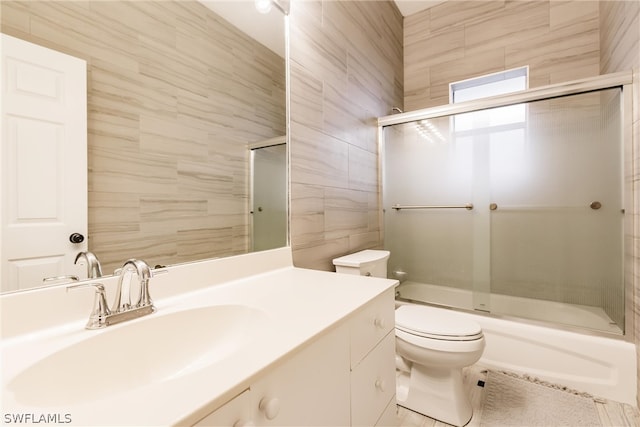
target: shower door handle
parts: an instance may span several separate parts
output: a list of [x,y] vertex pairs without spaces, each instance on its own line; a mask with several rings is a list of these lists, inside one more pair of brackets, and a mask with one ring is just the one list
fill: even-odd
[[470,203],[463,205],[404,205],[394,204],[391,208],[395,210],[410,209],[461,209],[472,210],[474,206]]
[[[577,208],[582,209],[582,207],[558,206],[510,206],[504,207],[503,205],[503,209],[515,210],[519,210],[548,209],[565,209],[569,208],[573,209]],[[602,203],[598,201],[592,201],[588,206],[593,210],[598,210],[602,208]],[[495,203],[491,203],[488,208],[493,211],[498,210],[498,205]]]

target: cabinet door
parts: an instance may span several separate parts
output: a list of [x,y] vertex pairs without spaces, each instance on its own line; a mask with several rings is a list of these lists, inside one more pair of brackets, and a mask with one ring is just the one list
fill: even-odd
[[395,324],[395,310],[394,289],[390,289],[377,297],[360,310],[353,318],[350,322],[351,326],[351,367],[353,368],[359,364],[362,360],[390,331],[394,330]]
[[246,390],[206,417],[194,425],[198,427],[212,426],[228,426],[239,427],[253,425],[253,414],[250,389]]
[[344,426],[350,425],[350,379],[349,332],[348,325],[344,325],[326,334],[313,343],[277,365],[266,377],[256,382],[251,388],[254,408],[257,412],[254,421],[256,425],[275,426]]
[[397,414],[397,410],[396,399],[392,399],[388,404],[383,413],[378,420],[375,426],[378,427],[399,427],[400,424],[398,418]]
[[393,331],[388,333],[381,343],[373,350],[367,356],[352,372],[351,377],[352,388],[351,393],[352,426],[372,426],[376,424],[395,395],[395,335]]

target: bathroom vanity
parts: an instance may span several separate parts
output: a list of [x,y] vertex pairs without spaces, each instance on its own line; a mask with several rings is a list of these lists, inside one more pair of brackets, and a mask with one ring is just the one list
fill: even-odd
[[[169,267],[168,273],[151,278],[150,291],[158,312],[151,315],[98,330],[83,329],[92,306],[93,292],[69,292],[62,286],[0,296],[2,319],[2,406],[4,423],[14,423],[18,416],[35,424],[44,417],[55,417],[71,425],[393,425],[395,418],[394,280],[372,278],[293,268],[289,247],[268,251]],[[109,294],[115,287],[114,278],[101,280]]]

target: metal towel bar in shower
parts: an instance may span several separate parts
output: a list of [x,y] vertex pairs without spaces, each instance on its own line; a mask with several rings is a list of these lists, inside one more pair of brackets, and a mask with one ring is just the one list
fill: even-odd
[[[489,205],[489,209],[493,211],[498,210],[505,210],[509,211],[522,210],[532,211],[553,210],[568,210],[572,209],[575,210],[584,209],[585,206],[523,206],[500,206],[494,202]],[[602,203],[598,201],[593,201],[587,206],[593,210],[598,210],[602,207]]]
[[396,210],[407,209],[462,209],[473,210],[473,204],[469,203],[464,205],[401,205],[397,204],[392,206],[392,209]]

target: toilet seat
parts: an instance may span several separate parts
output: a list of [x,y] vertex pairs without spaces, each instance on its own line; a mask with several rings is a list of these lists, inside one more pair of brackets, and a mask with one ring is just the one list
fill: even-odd
[[395,311],[396,323],[396,329],[405,333],[417,337],[437,340],[450,341],[474,341],[483,338],[482,330],[479,324],[456,313],[427,306],[413,305],[408,304],[400,307]]

